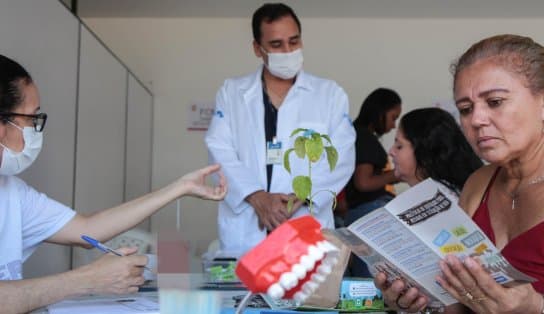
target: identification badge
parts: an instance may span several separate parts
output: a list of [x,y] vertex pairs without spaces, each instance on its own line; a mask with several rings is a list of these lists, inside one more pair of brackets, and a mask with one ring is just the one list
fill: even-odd
[[282,143],[277,141],[276,141],[275,137],[273,141],[269,141],[267,142],[267,146],[266,155],[267,165],[274,164],[281,164],[282,162]]

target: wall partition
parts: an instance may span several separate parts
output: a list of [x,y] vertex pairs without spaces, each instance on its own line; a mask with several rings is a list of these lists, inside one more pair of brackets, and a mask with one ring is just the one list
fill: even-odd
[[[120,204],[128,196],[132,197],[150,191],[153,96],[134,76],[121,61],[58,0],[2,0],[0,4],[0,53],[16,60],[24,66],[33,77],[39,89],[42,111],[49,115],[44,135],[44,146],[38,160],[19,177],[40,191],[82,213],[86,213]],[[24,265],[24,276],[28,278],[67,270],[88,261],[88,251],[74,252],[68,247],[49,244],[43,244]],[[134,158],[134,152],[142,155]],[[137,136],[137,140],[131,138]]]

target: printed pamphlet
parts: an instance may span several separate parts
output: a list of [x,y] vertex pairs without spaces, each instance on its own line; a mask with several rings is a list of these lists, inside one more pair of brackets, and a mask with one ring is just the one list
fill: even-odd
[[362,217],[346,228],[336,229],[337,236],[351,248],[352,252],[364,260],[373,274],[379,271],[386,273],[390,282],[398,278],[404,279],[408,285],[416,287],[430,298],[429,306],[436,307],[458,302],[450,295],[434,280],[441,272],[438,262],[448,254],[454,254],[461,259],[469,256],[477,259],[498,283],[508,286],[536,281],[535,279],[524,274],[517,270],[501,255],[499,251],[476,224],[457,204],[457,200],[447,188],[431,179],[427,179],[399,195],[385,206]]

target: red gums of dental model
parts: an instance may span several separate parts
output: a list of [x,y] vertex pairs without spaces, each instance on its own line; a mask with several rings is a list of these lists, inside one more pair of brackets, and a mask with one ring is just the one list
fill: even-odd
[[[305,216],[290,220],[282,224],[277,228],[264,240],[242,257],[237,266],[235,271],[238,277],[252,293],[266,293],[270,285],[277,282],[283,273],[291,271],[292,265],[299,262],[302,255],[307,254],[309,246],[325,240],[320,230],[321,226],[317,220],[310,216]],[[285,292],[284,298],[291,299],[296,292],[301,290],[301,286],[310,279],[321,262],[317,261],[313,269],[307,273],[306,277],[299,281],[295,287]]]

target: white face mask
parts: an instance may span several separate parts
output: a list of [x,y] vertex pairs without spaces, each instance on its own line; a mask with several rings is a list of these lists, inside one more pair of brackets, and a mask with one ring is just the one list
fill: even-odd
[[268,57],[268,64],[266,64],[267,69],[275,76],[284,79],[292,79],[299,73],[302,68],[303,62],[303,56],[301,48],[288,53],[277,53],[267,52],[261,47],[264,53],[266,53]]
[[0,165],[0,175],[16,175],[20,173],[30,166],[36,159],[41,151],[43,140],[43,136],[42,132],[37,132],[34,127],[26,127],[22,128],[11,122],[7,121],[22,132],[24,141],[24,149],[20,152],[15,152],[0,142],[0,146],[4,148]]

